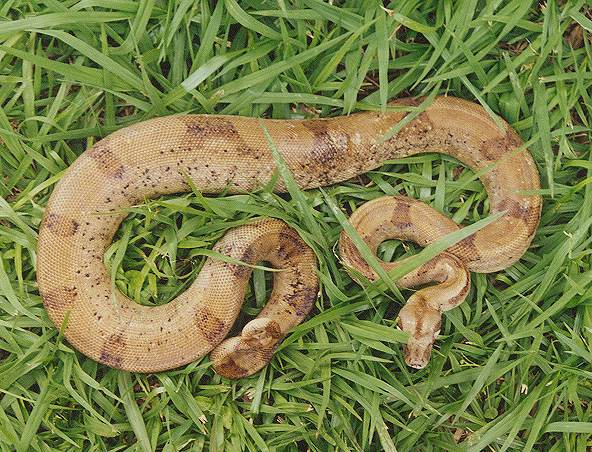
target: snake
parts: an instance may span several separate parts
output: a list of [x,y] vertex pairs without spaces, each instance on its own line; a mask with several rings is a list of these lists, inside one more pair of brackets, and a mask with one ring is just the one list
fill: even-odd
[[[398,326],[410,336],[404,352],[406,364],[418,368],[425,366],[441,324],[441,314],[465,300],[470,286],[470,272],[492,273],[511,266],[526,252],[538,227],[541,211],[540,180],[536,163],[516,132],[501,117],[496,120],[479,104],[449,96],[437,96],[433,99],[403,98],[392,101],[384,111],[365,111],[328,118],[300,119],[274,119],[208,114],[180,114],[148,119],[120,129],[97,141],[73,162],[53,188],[39,226],[36,273],[39,291],[50,319],[74,348],[96,361],[116,369],[137,372],[157,372],[182,366],[208,355],[215,371],[225,378],[241,378],[256,373],[268,364],[282,340],[312,312],[319,295],[317,256],[302,236],[280,219],[259,217],[226,232],[213,248],[217,255],[209,256],[190,286],[167,304],[152,307],[136,303],[116,289],[104,256],[130,207],[162,195],[189,192],[195,188],[206,194],[249,193],[273,183],[274,192],[287,193],[285,180],[276,177],[279,155],[300,189],[307,190],[343,182],[374,169],[391,160],[423,153],[445,153],[476,172],[487,193],[490,213],[502,213],[500,217],[397,281],[399,287],[418,288],[400,311]],[[356,208],[349,221],[374,254],[382,241],[394,237],[426,246],[461,228],[451,219],[421,201],[397,195],[379,197]],[[266,261],[274,268],[272,292],[263,310],[243,327],[239,335],[226,338],[241,311],[253,266]],[[377,277],[348,234],[342,233],[339,242],[340,259],[348,272],[374,281]],[[400,263],[381,262],[387,271]]]

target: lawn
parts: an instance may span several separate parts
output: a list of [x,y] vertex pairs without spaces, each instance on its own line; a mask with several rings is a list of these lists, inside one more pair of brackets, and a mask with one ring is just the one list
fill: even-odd
[[[592,108],[592,12],[583,1],[375,1],[267,0],[263,1],[125,0],[1,0],[0,7],[0,450],[107,450],[400,450],[530,450],[585,451],[592,447],[592,155],[590,143]],[[401,351],[407,336],[395,328],[397,313],[410,292],[395,293],[375,285],[360,287],[344,270],[334,252],[345,214],[366,200],[397,192],[422,200],[466,226],[488,216],[487,194],[472,172],[444,154],[428,154],[392,161],[352,181],[318,190],[278,195],[266,188],[251,194],[223,195],[179,194],[134,206],[104,258],[116,271],[118,288],[142,304],[166,304],[193,281],[212,245],[230,228],[262,215],[283,219],[296,228],[317,253],[322,291],[312,315],[285,340],[267,368],[251,377],[232,382],[215,375],[207,358],[178,369],[153,375],[130,374],[105,367],[72,350],[48,318],[37,290],[35,269],[37,230],[49,195],[66,168],[89,146],[112,131],[148,118],[179,113],[213,113],[280,118],[326,117],[384,108],[389,99],[440,93],[466,98],[505,118],[527,143],[540,168],[544,204],[541,223],[531,247],[518,263],[496,274],[472,274],[473,286],[465,304],[447,313],[429,366],[419,372],[406,367]],[[270,289],[270,273],[258,268],[254,273],[241,318],[242,324],[262,308]],[[413,244],[388,241],[381,246],[380,258],[392,260],[421,251]]]

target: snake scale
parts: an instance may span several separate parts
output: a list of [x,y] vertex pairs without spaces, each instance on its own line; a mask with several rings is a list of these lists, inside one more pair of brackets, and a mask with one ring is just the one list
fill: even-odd
[[[478,172],[489,197],[490,211],[506,214],[396,282],[401,287],[425,286],[413,294],[399,314],[399,326],[411,336],[405,350],[405,361],[412,367],[425,367],[440,325],[441,313],[463,302],[470,287],[469,272],[495,272],[517,261],[529,246],[539,222],[542,200],[537,193],[540,183],[536,164],[515,131],[504,122],[501,129],[480,105],[452,97],[438,97],[389,139],[380,140],[406,116],[406,111],[364,112],[329,119],[279,120],[213,115],[179,115],[150,119],[122,129],[97,142],[72,164],[53,190],[40,227],[38,244],[37,283],[49,316],[75,348],[100,363],[128,371],[153,372],[174,368],[191,362],[209,353],[215,371],[228,378],[238,378],[255,373],[267,364],[280,340],[312,311],[319,291],[315,254],[291,227],[276,219],[260,219],[228,231],[213,249],[250,265],[264,260],[282,271],[274,272],[273,292],[262,312],[245,326],[239,336],[225,339],[241,308],[252,268],[233,261],[208,258],[192,286],[166,305],[152,307],[138,305],[114,289],[103,256],[126,213],[124,209],[148,198],[191,190],[187,178],[203,193],[244,193],[268,184],[277,168],[261,120],[302,190],[338,183],[375,168],[387,160],[428,152],[446,153]],[[411,240],[425,246],[460,227],[424,203],[401,196],[386,196],[364,204],[353,213],[350,221],[373,252],[384,239],[393,238]],[[339,247],[342,262],[371,280],[377,278],[347,235],[342,234]],[[394,101],[392,105],[417,107],[419,100],[408,98]],[[386,270],[400,264],[383,262]],[[280,181],[274,190],[286,191]]]

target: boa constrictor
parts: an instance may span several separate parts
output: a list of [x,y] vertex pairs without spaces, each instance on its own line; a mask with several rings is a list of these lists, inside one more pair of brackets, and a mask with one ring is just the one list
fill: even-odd
[[[126,214],[123,209],[150,197],[189,191],[188,176],[202,193],[248,192],[268,184],[277,168],[261,120],[298,184],[303,190],[337,183],[378,167],[383,161],[426,152],[442,152],[454,157],[481,175],[492,213],[505,211],[504,215],[396,282],[403,288],[438,283],[416,291],[400,313],[399,326],[410,334],[404,358],[411,367],[425,366],[440,325],[441,313],[463,302],[470,285],[469,271],[492,272],[505,268],[520,258],[531,242],[540,218],[539,176],[535,162],[515,132],[505,122],[501,128],[479,105],[455,98],[439,97],[391,137],[383,140],[406,115],[405,111],[365,112],[330,119],[277,120],[215,115],[179,115],[152,119],[121,129],[98,142],[75,161],[55,187],[47,206],[39,232],[37,274],[39,289],[51,321],[63,328],[66,339],[78,350],[102,364],[131,371],[152,372],[178,367],[210,353],[214,369],[223,376],[237,378],[252,374],[266,365],[279,341],[312,310],[319,291],[315,255],[295,231],[277,219],[261,219],[227,232],[214,250],[250,265],[264,260],[282,271],[275,272],[273,290],[267,305],[255,319],[245,325],[241,335],[224,340],[239,313],[252,268],[229,260],[208,259],[190,288],[166,305],[151,307],[136,304],[115,290],[102,256]],[[384,239],[399,238],[427,245],[460,228],[454,222],[421,202],[399,196],[379,198],[360,207],[350,220],[373,252]],[[339,247],[343,262],[371,280],[377,277],[347,236],[342,235]],[[416,99],[400,99],[391,105],[418,106]],[[286,190],[280,181],[275,188],[278,192]],[[387,270],[399,264],[382,263]]]

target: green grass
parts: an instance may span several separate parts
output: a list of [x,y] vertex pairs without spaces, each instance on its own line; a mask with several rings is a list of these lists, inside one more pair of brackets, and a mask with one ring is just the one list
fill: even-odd
[[[584,451],[592,447],[592,237],[592,158],[590,138],[592,68],[591,15],[585,1],[395,1],[389,2],[299,0],[210,2],[189,0],[4,0],[0,1],[0,405],[0,450],[320,450],[529,450]],[[177,370],[154,375],[129,374],[103,367],[73,351],[46,316],[35,282],[36,236],[43,210],[55,182],[85,148],[116,129],[156,116],[185,112],[237,114],[278,118],[326,117],[367,109],[381,110],[389,98],[438,93],[470,98],[508,120],[526,141],[542,172],[544,207],[542,221],[530,251],[513,267],[493,275],[473,275],[473,287],[466,303],[447,313],[430,365],[420,372],[407,369],[401,356],[405,335],[394,327],[403,298],[384,287],[355,285],[333,253],[345,216],[360,203],[382,195],[399,193],[423,200],[460,223],[471,224],[487,217],[487,196],[470,171],[446,155],[430,154],[389,162],[362,177],[322,190],[276,195],[265,189],[253,194],[211,196],[197,192],[155,200],[134,207],[105,258],[113,265],[117,287],[139,302],[156,305],[169,301],[191,283],[212,246],[230,228],[257,216],[280,217],[295,227],[318,254],[322,292],[313,315],[285,340],[269,367],[255,376],[231,383],[213,374],[207,358]],[[270,272],[256,269],[240,322],[259,312],[269,290]],[[390,260],[419,252],[413,245],[388,240],[381,248],[381,257]]]

